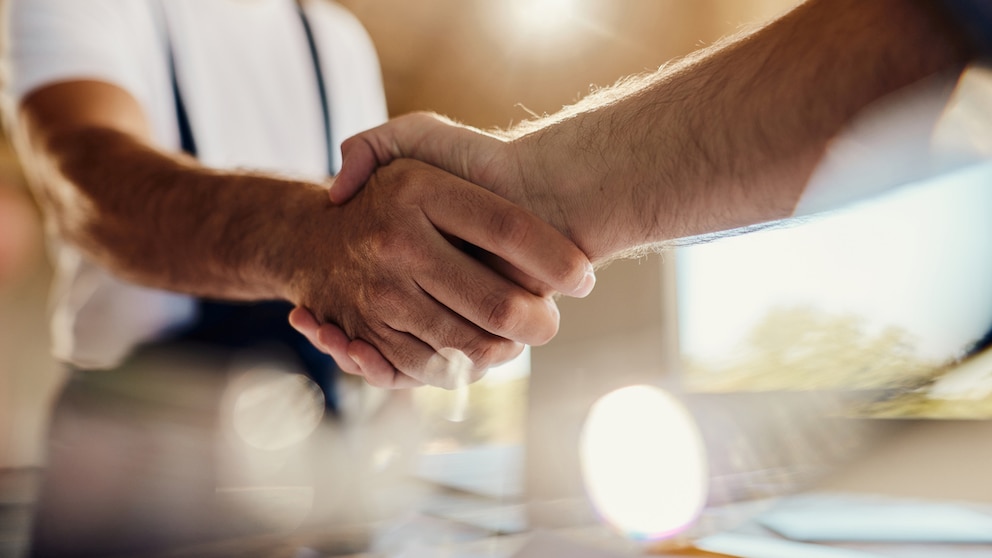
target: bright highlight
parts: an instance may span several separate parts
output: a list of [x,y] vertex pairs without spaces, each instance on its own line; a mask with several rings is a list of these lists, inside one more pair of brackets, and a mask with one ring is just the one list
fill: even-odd
[[247,445],[258,449],[271,451],[284,449],[302,442],[317,428],[323,416],[325,404],[321,389],[306,376],[261,368],[257,368],[247,372],[232,382],[227,394],[231,422],[234,430]]
[[673,397],[664,391],[650,386],[631,386],[608,394],[593,405],[584,426],[580,443],[583,476],[589,496],[603,519],[633,539],[659,539],[676,534],[692,524],[699,514],[706,500],[708,471],[704,446],[695,422],[683,406]]
[[576,8],[576,0],[516,0],[507,6],[512,10],[514,26],[518,33],[540,35],[559,32],[570,24]]

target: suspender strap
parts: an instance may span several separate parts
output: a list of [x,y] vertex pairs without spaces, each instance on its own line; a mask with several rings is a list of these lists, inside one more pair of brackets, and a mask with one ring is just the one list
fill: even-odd
[[[325,397],[325,404],[332,414],[337,414],[337,401],[335,383],[336,369],[333,360],[316,349],[308,341],[289,326],[286,316],[293,306],[288,302],[277,301],[248,304],[235,304],[200,299],[199,303],[200,319],[184,331],[177,334],[176,341],[204,343],[213,346],[234,348],[256,346],[275,343],[288,347],[298,358],[308,374],[320,387]],[[171,36],[163,8],[162,14],[168,41],[169,67],[181,147],[184,152],[194,157],[198,155],[195,137],[178,80]],[[298,11],[309,46],[322,109],[327,158],[328,175],[334,175],[329,106],[327,99],[326,87],[315,41],[309,21],[302,7],[298,2]]]
[[178,83],[174,51],[171,38],[171,33],[168,29],[168,21],[163,9],[161,13],[164,24],[166,28],[166,34],[168,53],[168,59],[171,83],[174,99],[175,110],[179,132],[181,150],[194,158],[198,155],[197,148],[182,93]]
[[325,83],[319,52],[309,19],[301,2],[297,2],[297,8],[308,43],[314,70],[314,74],[318,88],[320,105],[322,111],[324,135],[328,170],[328,176],[335,175],[331,124],[331,117],[329,107],[327,89]]
[[[327,173],[329,177],[335,174],[331,125],[331,118],[326,85],[318,49],[310,21],[301,3],[297,2],[297,9],[308,45],[315,77],[322,117],[326,155]],[[180,146],[182,151],[194,157],[198,155],[197,147],[195,138],[180,86],[178,82],[174,50],[171,39],[171,34],[167,30],[169,67],[180,139]],[[168,26],[167,20],[163,13],[163,18]]]

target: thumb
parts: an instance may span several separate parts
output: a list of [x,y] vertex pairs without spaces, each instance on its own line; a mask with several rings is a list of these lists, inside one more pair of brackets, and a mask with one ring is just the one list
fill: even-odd
[[476,129],[458,124],[444,117],[431,113],[412,113],[397,118],[347,139],[341,147],[343,165],[341,171],[332,182],[328,194],[331,201],[336,204],[345,203],[362,188],[378,167],[386,165],[398,158],[412,158],[440,168],[465,180],[477,181],[494,156],[499,140]]
[[328,191],[329,200],[335,204],[341,204],[352,198],[365,184],[380,165],[388,163],[390,159],[381,163],[373,147],[368,141],[366,135],[376,131],[372,130],[351,138],[342,143],[342,169],[333,179]]
[[[378,167],[386,165],[398,158],[407,157],[418,158],[418,147],[426,136],[438,133],[437,128],[444,125],[441,117],[431,113],[413,113],[393,119],[384,124],[360,133],[345,140],[341,145],[342,161],[342,169],[334,179],[327,193],[332,203],[339,204],[346,202],[362,188]],[[425,155],[429,159],[434,159],[427,149]],[[434,161],[424,160],[432,165]]]

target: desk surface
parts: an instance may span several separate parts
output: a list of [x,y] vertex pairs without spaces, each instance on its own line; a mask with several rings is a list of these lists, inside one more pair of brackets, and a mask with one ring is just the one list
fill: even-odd
[[[0,475],[0,556],[19,556],[24,550],[36,509],[45,533],[55,533],[71,548],[106,545],[126,556],[347,556],[367,558],[430,556],[510,558],[533,540],[532,512],[538,504],[521,497],[521,449],[514,446],[491,446],[448,453],[425,453],[425,439],[438,433],[417,422],[408,397],[396,394],[366,421],[324,422],[293,446],[248,445],[224,416],[231,408],[227,379],[183,361],[181,373],[170,366],[117,377],[104,375],[70,384],[55,410],[50,438],[51,461],[47,470],[8,471]],[[824,490],[992,504],[992,484],[984,481],[992,466],[991,422],[922,422],[905,424],[878,441],[869,452],[822,481]],[[644,548],[620,539],[596,522],[583,502],[563,501],[552,513],[561,524],[542,528],[567,541],[621,556],[643,553]],[[862,544],[833,545],[891,557],[992,556],[992,545]],[[739,508],[729,521],[704,524],[701,533],[739,524],[739,532],[775,536],[750,520],[760,510]],[[658,551],[660,556],[701,555],[682,551]]]

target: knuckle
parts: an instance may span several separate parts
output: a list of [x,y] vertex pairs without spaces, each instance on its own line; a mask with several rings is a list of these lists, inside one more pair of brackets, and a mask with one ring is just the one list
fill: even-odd
[[353,148],[362,144],[365,140],[361,137],[361,133],[360,135],[351,136],[345,139],[341,144],[342,153],[343,152],[347,153]]
[[500,293],[488,297],[487,305],[488,329],[494,333],[504,336],[511,334],[517,329],[518,325],[526,319],[528,312],[527,304],[521,295]]
[[419,203],[425,192],[425,180],[424,171],[415,163],[408,159],[398,159],[384,167],[380,167],[380,178],[384,184],[389,185],[391,204],[397,203],[411,205],[415,205]]
[[566,255],[563,260],[552,272],[552,279],[562,285],[571,285],[578,284],[585,275],[587,268],[586,264],[587,260],[581,253],[576,252]]
[[529,215],[518,209],[506,207],[494,212],[488,229],[494,244],[503,246],[507,251],[514,252],[526,246],[532,234],[533,223]]
[[360,245],[361,247],[357,252],[356,256],[361,256],[361,252],[365,253],[366,257],[359,259],[366,259],[368,255],[373,254],[377,257],[388,257],[390,254],[390,250],[394,243],[389,239],[387,235],[376,232],[368,235]]
[[354,253],[354,259],[360,263],[382,266],[386,269],[392,268],[399,262],[407,259],[411,250],[417,247],[417,243],[411,238],[411,233],[407,230],[398,229],[394,224],[377,223],[367,234],[364,242],[360,244],[360,248]]
[[466,341],[457,342],[439,350],[425,365],[421,380],[432,386],[450,390],[462,388],[482,379],[491,367],[502,364],[520,353],[523,349],[523,345],[484,332],[480,332]]
[[463,349],[464,354],[474,366],[470,372],[475,372],[480,370],[484,372],[498,361],[499,343],[497,340],[480,336],[468,344]]
[[509,361],[518,356],[524,350],[524,345],[507,339],[497,338],[490,336],[475,354],[467,354],[475,366],[467,372],[467,383],[471,384],[482,379],[492,367],[497,366]]
[[423,125],[432,123],[438,120],[438,116],[436,113],[429,111],[419,110],[402,117],[412,125]]

